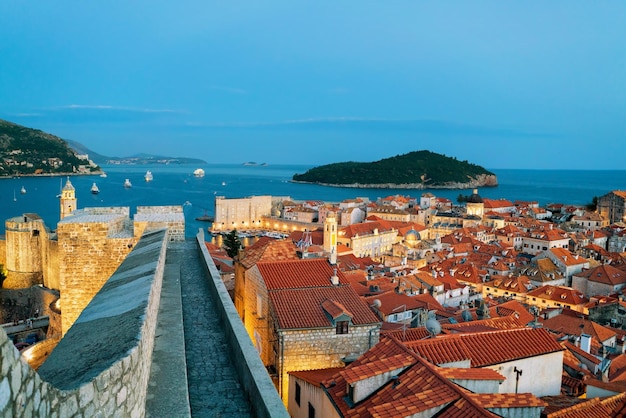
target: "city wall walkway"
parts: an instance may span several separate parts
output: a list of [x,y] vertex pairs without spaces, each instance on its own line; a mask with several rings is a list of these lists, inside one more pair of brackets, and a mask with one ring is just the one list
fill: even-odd
[[[169,244],[164,278],[151,375],[149,383],[146,406],[146,415],[150,417],[176,416],[209,417],[287,417],[287,413],[239,319],[233,306],[224,306],[223,297],[228,295],[206,250],[200,243],[204,243],[204,237],[200,235],[197,239]],[[233,305],[229,298],[226,304]]]

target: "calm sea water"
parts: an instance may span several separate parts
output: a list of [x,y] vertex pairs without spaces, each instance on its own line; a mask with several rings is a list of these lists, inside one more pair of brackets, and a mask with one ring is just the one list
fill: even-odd
[[[186,201],[192,204],[184,206],[186,221],[186,234],[191,237],[201,228],[205,228],[209,225],[194,219],[206,213],[214,215],[214,199],[216,195],[235,198],[257,195],[289,196],[296,200],[312,199],[336,202],[347,198],[368,197],[372,200],[395,193],[419,197],[426,190],[388,189],[361,189],[337,188],[293,183],[289,182],[293,174],[305,172],[310,166],[294,165],[245,166],[239,165],[208,165],[200,167],[205,170],[204,178],[195,178],[191,172],[200,166],[178,165],[153,165],[149,166],[103,166],[108,175],[105,179],[98,176],[71,176],[71,182],[75,187],[79,207],[110,206],[129,206],[133,215],[137,206],[166,205],[183,205]],[[514,200],[534,200],[543,205],[553,202],[572,204],[585,204],[591,202],[594,196],[600,196],[612,190],[626,189],[626,170],[612,171],[546,170],[492,170],[498,177],[499,187],[479,189],[479,194],[484,197]],[[27,213],[35,213],[42,217],[49,229],[55,229],[59,218],[59,203],[56,197],[65,181],[65,177],[21,178],[0,179],[0,219],[4,220]],[[437,196],[446,197],[454,201],[460,193],[467,195],[471,190],[437,190],[428,190]],[[154,178],[152,182],[145,182],[143,176],[148,169],[152,171]],[[100,194],[94,195],[89,192],[94,181],[100,189]],[[134,186],[128,190],[122,187],[127,177]],[[5,224],[0,224],[0,234],[4,234]],[[25,194],[19,193],[22,186],[27,190]]]

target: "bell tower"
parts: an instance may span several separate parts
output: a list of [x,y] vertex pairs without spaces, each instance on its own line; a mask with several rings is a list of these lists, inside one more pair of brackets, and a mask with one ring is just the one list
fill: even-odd
[[75,189],[68,176],[66,183],[61,191],[60,198],[60,220],[70,215],[73,211],[77,209],[77,200],[75,196]]
[[324,251],[330,254],[329,260],[331,264],[336,264],[337,260],[337,221],[335,213],[336,212],[330,211],[327,216],[324,220],[324,226],[323,245]]

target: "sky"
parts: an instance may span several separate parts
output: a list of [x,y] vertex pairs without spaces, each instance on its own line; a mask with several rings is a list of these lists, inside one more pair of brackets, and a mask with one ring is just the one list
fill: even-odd
[[80,142],[93,151],[109,156],[128,156],[138,153],[201,158],[210,163],[265,162],[271,164],[322,164],[344,161],[373,161],[416,150],[429,150],[494,169],[626,169],[626,1],[593,2],[574,0],[556,1],[371,1],[348,2],[163,0],[53,1],[0,1],[0,118]]

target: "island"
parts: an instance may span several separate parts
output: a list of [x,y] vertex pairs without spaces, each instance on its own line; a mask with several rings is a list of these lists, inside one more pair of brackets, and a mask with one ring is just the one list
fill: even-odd
[[496,187],[498,183],[496,175],[480,166],[426,150],[420,150],[372,162],[348,162],[334,163],[315,167],[302,174],[294,174],[292,182],[307,183],[338,187],[367,188],[424,189],[465,189],[481,187]]

